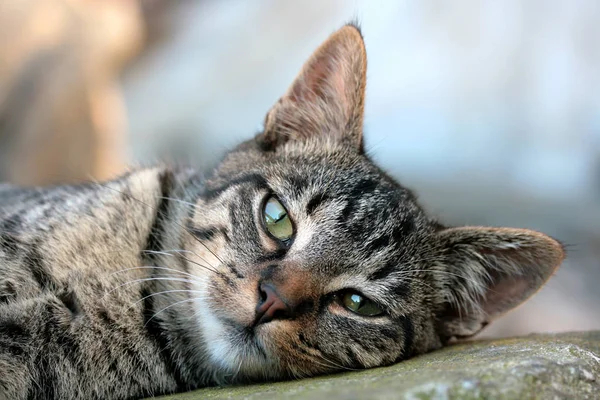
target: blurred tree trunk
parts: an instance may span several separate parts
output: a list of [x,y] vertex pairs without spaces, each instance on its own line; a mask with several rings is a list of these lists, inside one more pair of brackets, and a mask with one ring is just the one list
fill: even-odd
[[0,179],[21,184],[34,185],[84,181],[89,179],[104,180],[123,172],[125,165],[126,122],[124,108],[117,80],[121,70],[140,50],[143,37],[143,25],[137,2],[117,0],[3,0],[0,4]]

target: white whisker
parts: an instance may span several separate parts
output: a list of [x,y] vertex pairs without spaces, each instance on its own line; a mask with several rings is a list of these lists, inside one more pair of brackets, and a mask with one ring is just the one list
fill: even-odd
[[124,286],[128,286],[136,283],[140,283],[150,281],[172,281],[190,283],[198,283],[197,281],[193,281],[188,279],[180,278],[158,277],[153,277],[151,278],[146,278],[138,279],[126,282],[120,285],[105,293],[103,296],[104,297]]
[[149,269],[153,270],[155,269],[168,271],[184,275],[191,277],[195,279],[199,279],[201,278],[191,274],[184,271],[181,271],[171,268],[155,266],[140,266],[138,267],[133,267],[119,270],[111,273],[110,276],[120,273],[121,273],[134,270],[143,269]]
[[201,291],[195,290],[180,289],[177,289],[173,290],[169,290],[153,293],[150,294],[138,300],[130,305],[132,306],[141,302],[148,298],[159,295],[180,292],[197,293],[201,293]]
[[198,298],[191,298],[180,301],[179,301],[168,306],[155,313],[150,319],[148,319],[144,325],[145,328],[149,322],[153,319],[159,314],[164,311],[179,304],[185,303],[186,302],[198,300]]

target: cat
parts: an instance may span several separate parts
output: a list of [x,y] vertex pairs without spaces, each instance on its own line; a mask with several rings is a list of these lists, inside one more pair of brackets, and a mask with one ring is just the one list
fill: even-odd
[[161,166],[135,169],[111,182],[29,189],[0,184],[0,393],[4,399],[125,399],[185,391],[205,386],[288,379],[387,365],[439,348],[452,340],[473,336],[498,316],[526,300],[546,282],[564,259],[563,245],[544,234],[524,229],[480,227],[447,227],[425,213],[414,195],[373,163],[365,153],[362,133],[367,61],[362,34],[356,25],[348,24],[331,35],[312,55],[288,90],[267,114],[263,131],[228,153],[213,171],[205,176],[187,167]]

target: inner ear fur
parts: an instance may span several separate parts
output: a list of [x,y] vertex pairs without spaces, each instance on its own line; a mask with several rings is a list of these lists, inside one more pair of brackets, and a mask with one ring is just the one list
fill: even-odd
[[351,24],[343,27],[331,35],[312,55],[304,65],[292,85],[267,114],[264,125],[264,131],[258,138],[264,148],[272,148],[289,140],[304,140],[319,135],[325,135],[336,140],[346,140],[362,152],[363,138],[362,134],[367,60],[365,47],[359,27]]
[[438,276],[444,291],[444,303],[438,316],[438,328],[441,336],[447,339],[452,337],[461,338],[476,334],[494,319],[525,301],[544,285],[560,265],[565,256],[563,246],[556,240],[544,234],[532,230],[507,228],[463,227],[444,229],[438,233],[441,247],[442,270]]

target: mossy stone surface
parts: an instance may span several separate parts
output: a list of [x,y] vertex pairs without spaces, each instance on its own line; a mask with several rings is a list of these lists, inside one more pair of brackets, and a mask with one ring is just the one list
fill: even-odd
[[260,400],[286,398],[297,399],[475,399],[550,399],[557,398],[600,399],[600,331],[538,335],[515,338],[475,341],[458,344],[387,367],[339,374],[295,381],[222,388],[207,388],[193,392],[163,397],[164,400],[231,399],[243,398]]

